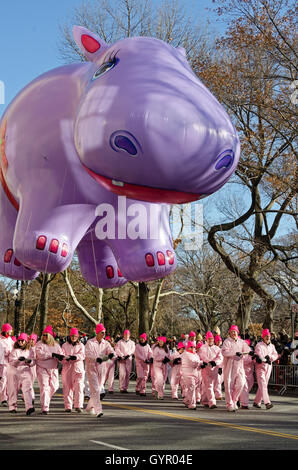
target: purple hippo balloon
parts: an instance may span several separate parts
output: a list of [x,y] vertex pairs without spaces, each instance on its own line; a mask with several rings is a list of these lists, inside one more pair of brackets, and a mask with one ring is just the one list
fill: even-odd
[[[160,40],[142,37],[128,38],[109,46],[84,27],[74,27],[74,39],[89,62],[56,68],[36,78],[17,95],[2,117],[0,123],[0,206],[1,222],[0,245],[0,274],[16,279],[31,280],[40,272],[59,272],[67,268],[76,249],[84,278],[93,285],[107,288],[123,285],[127,280],[146,281],[163,277],[171,273],[176,266],[168,215],[168,204],[191,202],[207,196],[218,190],[232,175],[239,159],[240,147],[236,131],[224,109],[192,71],[181,48],[176,49]],[[152,237],[142,229],[139,236],[128,236],[130,222],[126,216],[138,214],[138,223],[144,222],[147,228],[158,224],[158,236]],[[104,221],[108,225],[114,222],[114,230],[102,237]],[[110,207],[115,209],[115,216],[106,219]]]

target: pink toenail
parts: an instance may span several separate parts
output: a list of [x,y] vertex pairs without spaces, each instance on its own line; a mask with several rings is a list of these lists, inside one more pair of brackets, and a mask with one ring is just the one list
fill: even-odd
[[106,274],[109,279],[112,279],[114,276],[114,270],[112,266],[107,266],[106,269]]
[[68,253],[68,245],[65,243],[64,242],[62,246],[61,255],[62,257],[66,257]]
[[165,265],[165,257],[163,253],[161,252],[157,252],[157,256],[158,264],[161,265]]
[[44,250],[46,244],[47,238],[48,237],[43,236],[39,236],[39,238],[37,240],[36,244],[36,248],[40,250]]
[[57,253],[59,245],[59,241],[56,239],[52,239],[49,249],[49,251],[55,254]]
[[8,249],[5,254],[4,257],[4,261],[5,263],[9,263],[11,260],[13,254],[13,250],[12,249]]
[[174,255],[172,251],[168,250],[167,249],[167,253],[169,264],[172,265],[174,264]]
[[119,268],[118,269],[118,275],[119,277],[123,277],[123,276]]
[[148,253],[145,256],[145,258],[147,266],[151,267],[154,266],[155,262],[154,264],[154,258],[152,254]]

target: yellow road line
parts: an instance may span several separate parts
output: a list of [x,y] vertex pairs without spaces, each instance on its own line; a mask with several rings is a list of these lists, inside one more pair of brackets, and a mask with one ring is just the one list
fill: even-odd
[[125,405],[108,402],[105,401],[104,404],[114,407],[119,408],[126,409],[143,412],[151,414],[169,417],[177,419],[181,419],[189,421],[199,422],[212,425],[226,427],[238,430],[263,434],[273,436],[291,439],[298,440],[298,436],[289,434],[281,433],[273,431],[267,430],[263,430],[247,426],[243,426],[224,422],[216,421],[194,417],[191,417],[183,415],[166,412],[145,409],[132,406]]

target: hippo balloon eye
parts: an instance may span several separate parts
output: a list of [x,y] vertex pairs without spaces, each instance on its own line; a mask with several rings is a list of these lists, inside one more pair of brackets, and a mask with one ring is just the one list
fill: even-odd
[[232,150],[228,150],[224,152],[217,157],[217,159],[215,167],[216,170],[219,170],[223,168],[227,169],[230,168],[233,163],[234,159],[234,153]]
[[93,81],[103,75],[110,70],[115,66],[118,60],[116,57],[116,54],[112,56],[111,55],[108,61],[104,62],[94,74],[92,78]]

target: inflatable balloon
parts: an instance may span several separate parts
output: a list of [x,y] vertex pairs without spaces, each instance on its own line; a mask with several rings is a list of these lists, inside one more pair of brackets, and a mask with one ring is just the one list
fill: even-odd
[[[36,78],[19,93],[6,110],[0,121],[0,206],[1,222],[0,245],[0,273],[11,278],[29,280],[35,278],[39,272],[58,272],[67,268],[76,249],[83,275],[88,282],[101,287],[112,287],[122,285],[128,280],[150,280],[163,277],[172,272],[176,266],[168,215],[168,204],[192,202],[219,190],[232,175],[239,159],[240,147],[236,131],[224,109],[194,74],[185,57],[185,51],[153,38],[138,37],[128,38],[109,45],[84,27],[74,27],[74,39],[88,61],[56,68]],[[158,224],[158,235],[150,236]]]

